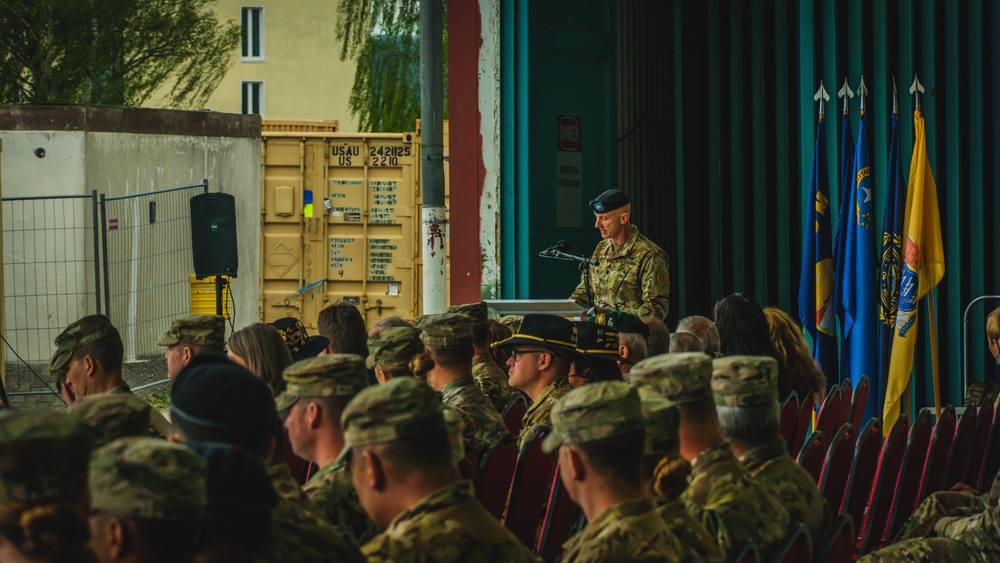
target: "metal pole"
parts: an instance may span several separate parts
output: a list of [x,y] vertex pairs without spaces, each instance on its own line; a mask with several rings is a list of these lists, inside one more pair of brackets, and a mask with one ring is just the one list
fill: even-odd
[[102,302],[101,297],[102,289],[100,271],[100,232],[98,195],[96,190],[92,190],[92,231],[94,251],[94,275],[96,307],[95,313],[102,314]]
[[443,17],[442,0],[421,0],[420,11],[420,50],[422,151],[421,156],[422,210],[422,258],[423,314],[445,312],[447,304],[446,281],[446,209],[444,205],[443,134],[443,106],[442,21]]
[[107,225],[107,212],[106,208],[107,204],[105,194],[100,194],[102,247],[103,279],[105,315],[110,319],[110,301],[109,278],[109,265]]
[[963,383],[962,395],[964,396],[968,387],[969,369],[969,354],[968,337],[969,329],[968,325],[969,321],[969,313],[973,305],[981,301],[988,300],[1000,300],[1000,295],[984,295],[971,300],[965,309],[963,316],[962,331],[962,341]]

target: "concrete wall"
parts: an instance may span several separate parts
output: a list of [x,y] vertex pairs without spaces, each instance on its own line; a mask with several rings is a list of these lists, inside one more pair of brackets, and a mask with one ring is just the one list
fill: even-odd
[[[260,124],[258,116],[127,108],[105,108],[58,106],[18,107],[0,106],[0,139],[4,144],[2,173],[3,197],[90,194],[91,190],[112,197],[195,184],[207,178],[210,190],[234,194],[236,199],[239,263],[239,275],[232,283],[237,329],[258,319],[261,161]],[[92,206],[89,200],[46,200],[42,202],[4,202],[5,333],[27,362],[47,362],[52,352],[52,339],[62,328],[80,316],[96,312],[93,264]],[[188,198],[199,191],[187,191],[157,196],[161,220],[149,225],[145,207],[119,219],[122,230],[112,234],[131,238],[124,246],[126,267],[117,269],[111,281],[128,289],[147,289],[166,273],[178,280],[194,272],[190,257],[160,259],[149,255],[163,251],[163,238],[189,238],[190,223],[185,220],[168,227],[170,215],[185,214]],[[122,305],[116,301],[112,317],[123,331],[129,357],[141,357],[162,351],[149,344],[166,329],[180,305],[159,299],[141,298],[127,307],[128,330],[121,326]],[[35,263],[30,269],[13,267],[26,260]],[[142,229],[128,230],[133,225],[145,224]],[[45,150],[42,159],[35,155],[38,149]]]

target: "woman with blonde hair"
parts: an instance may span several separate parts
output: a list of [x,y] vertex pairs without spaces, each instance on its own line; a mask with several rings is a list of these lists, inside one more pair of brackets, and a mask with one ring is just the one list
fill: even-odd
[[292,363],[292,357],[284,339],[278,329],[271,325],[263,323],[254,323],[232,334],[228,343],[227,357],[232,361],[259,376],[267,382],[276,396],[285,390],[285,383],[282,377],[282,371]]
[[784,369],[779,371],[788,375],[786,381],[779,380],[780,399],[784,400],[793,389],[801,401],[807,394],[812,393],[817,403],[821,401],[826,392],[826,378],[812,357],[801,329],[787,313],[774,307],[768,307],[763,310],[769,329],[769,335],[777,355],[778,362]]

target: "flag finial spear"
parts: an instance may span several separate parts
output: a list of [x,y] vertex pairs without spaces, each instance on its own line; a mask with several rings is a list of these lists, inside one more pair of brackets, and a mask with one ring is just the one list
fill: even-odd
[[893,103],[892,110],[894,114],[898,114],[898,102],[897,89],[896,80],[893,74]]
[[823,81],[821,80],[819,88],[813,97],[815,102],[816,100],[819,104],[819,111],[818,109],[819,118],[822,119],[825,114],[825,102],[830,101],[830,95],[826,90]]
[[854,98],[854,92],[850,89],[847,78],[845,78],[842,88],[838,92],[838,97],[843,99],[843,114],[847,116],[849,109],[849,98]]
[[857,90],[857,93],[860,98],[861,106],[861,113],[864,114],[866,110],[866,106],[865,97],[869,94],[865,84],[864,78],[862,74],[860,83]]
[[920,82],[918,78],[916,72],[914,75],[914,80],[909,90],[910,93],[915,95],[915,109],[921,109],[920,94],[925,93],[925,88]]

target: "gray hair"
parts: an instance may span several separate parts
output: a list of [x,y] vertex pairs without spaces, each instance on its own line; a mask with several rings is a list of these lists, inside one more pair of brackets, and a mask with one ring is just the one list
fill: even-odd
[[670,338],[669,353],[692,352],[704,352],[704,346],[702,343],[694,334],[686,332],[675,332]]
[[774,438],[779,432],[780,411],[777,401],[771,403],[747,406],[727,406],[717,405],[716,409],[722,433],[729,439],[747,444],[757,445],[762,444]]
[[721,340],[719,331],[715,323],[706,317],[694,315],[684,318],[679,321],[676,328],[676,332],[687,332],[695,335],[701,341],[705,353],[716,358],[719,354]]
[[636,363],[648,357],[648,350],[646,338],[641,333],[633,333],[619,332],[619,343],[628,348],[629,352],[628,360],[634,363]]

